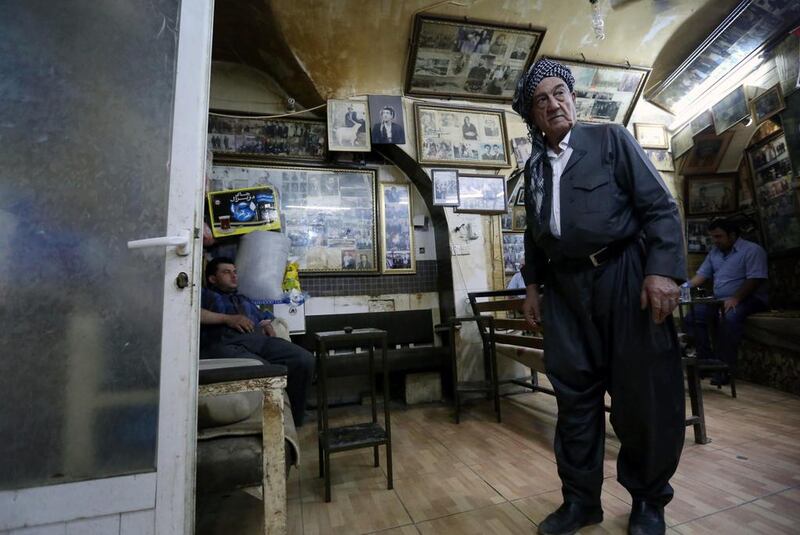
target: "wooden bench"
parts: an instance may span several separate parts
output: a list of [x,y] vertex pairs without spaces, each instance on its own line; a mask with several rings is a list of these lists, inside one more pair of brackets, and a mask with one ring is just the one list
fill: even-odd
[[[465,321],[476,321],[483,345],[486,381],[476,383],[456,382],[454,390],[456,424],[460,419],[460,394],[471,392],[485,392],[493,395],[497,421],[501,421],[499,397],[499,386],[503,384],[513,384],[525,387],[532,391],[555,395],[554,391],[539,384],[538,373],[545,373],[543,329],[539,328],[533,329],[522,316],[522,306],[526,292],[525,288],[509,290],[470,292],[468,296],[473,315],[453,318],[453,328]],[[709,443],[706,432],[701,389],[694,358],[683,357],[683,363],[688,379],[688,390],[690,397],[691,415],[686,420],[686,425],[694,427],[695,441],[702,444]],[[498,354],[519,362],[531,370],[531,375],[498,381],[496,358]],[[453,359],[453,377],[457,380],[457,360],[454,352]],[[606,405],[605,410],[610,413],[610,407]],[[450,347],[455,347],[454,341]]]

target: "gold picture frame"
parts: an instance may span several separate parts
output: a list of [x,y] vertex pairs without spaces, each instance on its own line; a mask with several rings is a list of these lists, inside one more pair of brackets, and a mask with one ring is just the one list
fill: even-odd
[[381,253],[380,271],[385,274],[411,274],[416,273],[416,261],[414,251],[414,231],[412,223],[412,206],[410,185],[405,183],[379,183],[379,197],[381,216],[380,238],[381,244]]

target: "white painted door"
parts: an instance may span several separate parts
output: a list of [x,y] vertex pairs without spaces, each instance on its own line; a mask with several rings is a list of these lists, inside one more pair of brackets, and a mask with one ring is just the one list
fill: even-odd
[[[43,533],[71,531],[123,534],[187,534],[193,531],[194,471],[202,218],[213,0],[80,0],[56,6],[48,0],[9,0],[0,7],[0,145],[0,325],[0,475],[0,533],[13,533],[38,525]],[[185,248],[173,245],[129,250],[128,241],[167,236],[185,239]]]

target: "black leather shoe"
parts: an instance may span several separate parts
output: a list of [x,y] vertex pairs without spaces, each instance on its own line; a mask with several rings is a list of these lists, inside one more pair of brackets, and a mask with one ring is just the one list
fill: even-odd
[[565,502],[555,511],[546,517],[546,519],[539,525],[537,533],[540,535],[572,535],[579,529],[586,526],[602,522],[603,518],[602,508],[598,507],[585,507],[577,503]]
[[629,520],[628,535],[665,535],[664,507],[641,501],[634,501]]

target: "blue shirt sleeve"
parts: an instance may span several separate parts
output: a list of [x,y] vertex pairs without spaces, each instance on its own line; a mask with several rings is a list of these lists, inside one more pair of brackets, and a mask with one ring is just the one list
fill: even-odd
[[710,251],[697,271],[697,274],[709,279],[713,278],[714,271],[713,266],[711,262],[711,257],[712,253]]
[[768,279],[768,271],[767,256],[765,250],[761,247],[757,245],[750,248],[745,258],[746,278],[749,279]]

